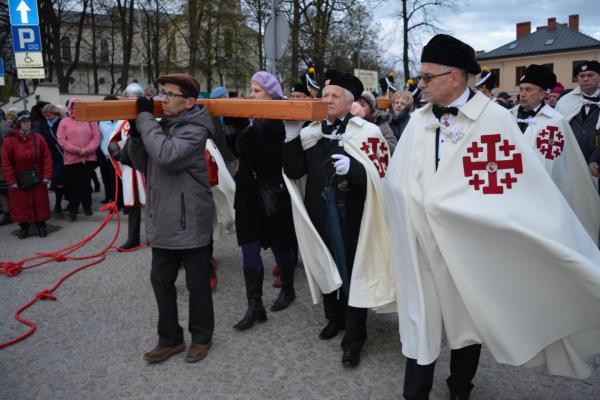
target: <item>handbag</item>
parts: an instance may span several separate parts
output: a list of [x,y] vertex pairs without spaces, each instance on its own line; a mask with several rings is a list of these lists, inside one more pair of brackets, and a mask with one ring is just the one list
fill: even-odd
[[218,171],[218,166],[216,162],[210,153],[206,148],[204,152],[209,184],[211,187],[219,184]]
[[258,179],[257,177],[256,181],[261,202],[260,213],[262,217],[278,217],[290,212],[291,212],[291,203],[287,189],[283,181],[281,180],[274,180]]
[[41,181],[35,172],[36,164],[36,157],[37,149],[35,137],[32,138],[34,145],[34,159],[32,168],[24,170],[16,174],[16,177],[18,188],[27,190],[35,187],[41,183]]

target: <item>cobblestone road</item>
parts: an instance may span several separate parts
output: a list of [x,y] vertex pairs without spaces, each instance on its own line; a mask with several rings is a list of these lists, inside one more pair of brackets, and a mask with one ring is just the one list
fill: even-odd
[[[219,285],[214,295],[216,325],[212,348],[207,358],[196,364],[184,363],[184,354],[180,354],[159,365],[148,365],[140,356],[155,345],[157,311],[149,280],[150,250],[146,249],[130,254],[110,253],[103,263],[76,274],[56,291],[57,301],[38,302],[23,315],[38,324],[38,331],[25,341],[0,351],[0,400],[25,399],[245,399],[401,399],[404,369],[395,314],[369,315],[367,341],[360,366],[354,370],[346,370],[341,365],[340,336],[330,341],[319,340],[317,335],[324,322],[321,306],[312,306],[303,270],[297,270],[297,299],[288,310],[268,314],[269,321],[245,332],[237,332],[231,328],[245,310],[240,253],[232,236],[215,245],[215,256],[219,263]],[[547,375],[544,370],[498,365],[484,348],[471,399],[560,399],[585,400],[600,399],[600,356],[592,360],[594,371],[591,377],[583,381]],[[41,290],[52,286],[58,278],[82,263],[72,261],[64,263],[53,263],[25,272],[14,278],[0,277],[0,343],[23,333],[27,328],[14,320],[14,311]],[[63,228],[44,239],[33,237],[21,241],[11,234],[16,225],[0,227],[0,260],[16,260],[31,256],[36,252],[55,250],[79,240],[97,227],[103,216],[99,211],[93,217],[82,217],[74,224],[63,218],[49,221]],[[431,399],[449,399],[445,381],[448,371],[449,351],[445,348],[438,363]],[[110,239],[117,225],[111,223],[96,241],[78,254],[89,254],[102,248]],[[185,328],[187,319],[187,294],[181,273],[177,281],[181,323]],[[264,301],[269,306],[277,295],[270,275],[266,274]],[[266,266],[274,265],[271,253],[265,253]],[[123,231],[118,243],[125,238]]]

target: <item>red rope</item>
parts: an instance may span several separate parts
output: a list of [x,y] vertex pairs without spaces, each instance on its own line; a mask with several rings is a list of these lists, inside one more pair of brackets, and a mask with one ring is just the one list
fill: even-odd
[[[83,265],[69,272],[62,277],[49,289],[45,289],[39,292],[27,303],[22,306],[16,311],[14,316],[16,320],[30,327],[28,332],[4,343],[0,343],[0,349],[8,347],[25,339],[34,333],[38,326],[33,322],[26,319],[20,315],[38,301],[47,300],[57,301],[54,293],[62,283],[80,271],[100,263],[106,259],[106,255],[109,250],[114,249],[124,252],[133,252],[143,247],[147,243],[145,242],[134,248],[126,250],[113,246],[118,237],[121,226],[119,212],[115,200],[101,207],[99,211],[106,211],[108,212],[101,224],[96,230],[82,240],[72,245],[56,251],[47,253],[39,253],[35,256],[16,262],[0,262],[0,273],[10,277],[18,275],[24,270],[35,268],[53,261],[60,262],[72,260],[76,260],[80,261],[84,260],[95,259],[94,261]],[[68,255],[83,247],[95,238],[113,218],[116,214],[117,221],[117,228],[113,237],[109,244],[98,253],[86,256],[81,256],[77,257]],[[118,198],[118,177],[115,173],[115,198]],[[29,266],[23,266],[27,263],[40,259],[44,260]]]

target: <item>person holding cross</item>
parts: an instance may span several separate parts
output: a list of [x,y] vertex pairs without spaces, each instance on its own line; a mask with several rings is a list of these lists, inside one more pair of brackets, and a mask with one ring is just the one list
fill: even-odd
[[204,107],[196,106],[196,99],[200,91],[199,83],[192,77],[186,74],[173,74],[159,77],[158,82],[162,85],[161,98],[164,116],[159,123],[153,115],[154,101],[141,96],[137,98],[138,115],[135,121],[130,121],[128,149],[134,168],[144,173],[148,189],[148,199],[146,205],[146,238],[152,250],[151,280],[158,307],[158,345],[152,350],[144,354],[144,359],[150,363],[162,362],[185,349],[183,330],[178,322],[177,299],[175,284],[179,269],[182,264],[186,275],[186,285],[189,292],[189,329],[192,341],[185,358],[186,362],[197,362],[207,356],[214,328],[214,316],[212,296],[209,280],[210,274],[210,250],[213,222],[213,202],[204,155],[206,140],[213,128],[210,116]]
[[[322,121],[315,121],[302,129],[302,122],[286,121],[283,167],[294,210],[294,225],[313,300],[316,304],[322,296],[327,323],[318,336],[325,341],[334,338],[340,330],[346,330],[341,343],[343,353],[341,361],[344,367],[353,368],[359,364],[361,351],[367,337],[366,322],[368,308],[381,307],[394,301],[394,291],[392,275],[389,265],[389,237],[383,209],[383,184],[390,151],[379,127],[351,114],[352,103],[362,95],[363,85],[354,75],[328,71],[322,97],[327,104],[327,117]],[[332,195],[336,197],[327,203],[323,197]]]
[[426,399],[432,389],[435,365],[444,335],[451,350],[450,376],[447,380],[451,400],[468,400],[470,396],[483,342],[497,362],[513,365],[546,365],[548,373],[583,378],[591,373],[585,358],[600,352],[600,252],[526,140],[509,111],[468,87],[468,75],[480,73],[473,48],[451,36],[435,35],[422,50],[420,88],[429,103],[413,113],[391,161],[386,180],[386,208],[392,239],[392,264],[396,273],[398,314],[402,352],[407,357],[403,394],[405,399]]

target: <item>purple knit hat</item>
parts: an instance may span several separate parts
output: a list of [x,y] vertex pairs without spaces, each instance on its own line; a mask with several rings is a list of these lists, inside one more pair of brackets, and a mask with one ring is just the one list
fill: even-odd
[[281,99],[283,98],[283,94],[281,86],[277,79],[271,74],[267,72],[263,71],[258,71],[252,76],[251,81],[255,82],[263,88],[267,94],[275,100]]

